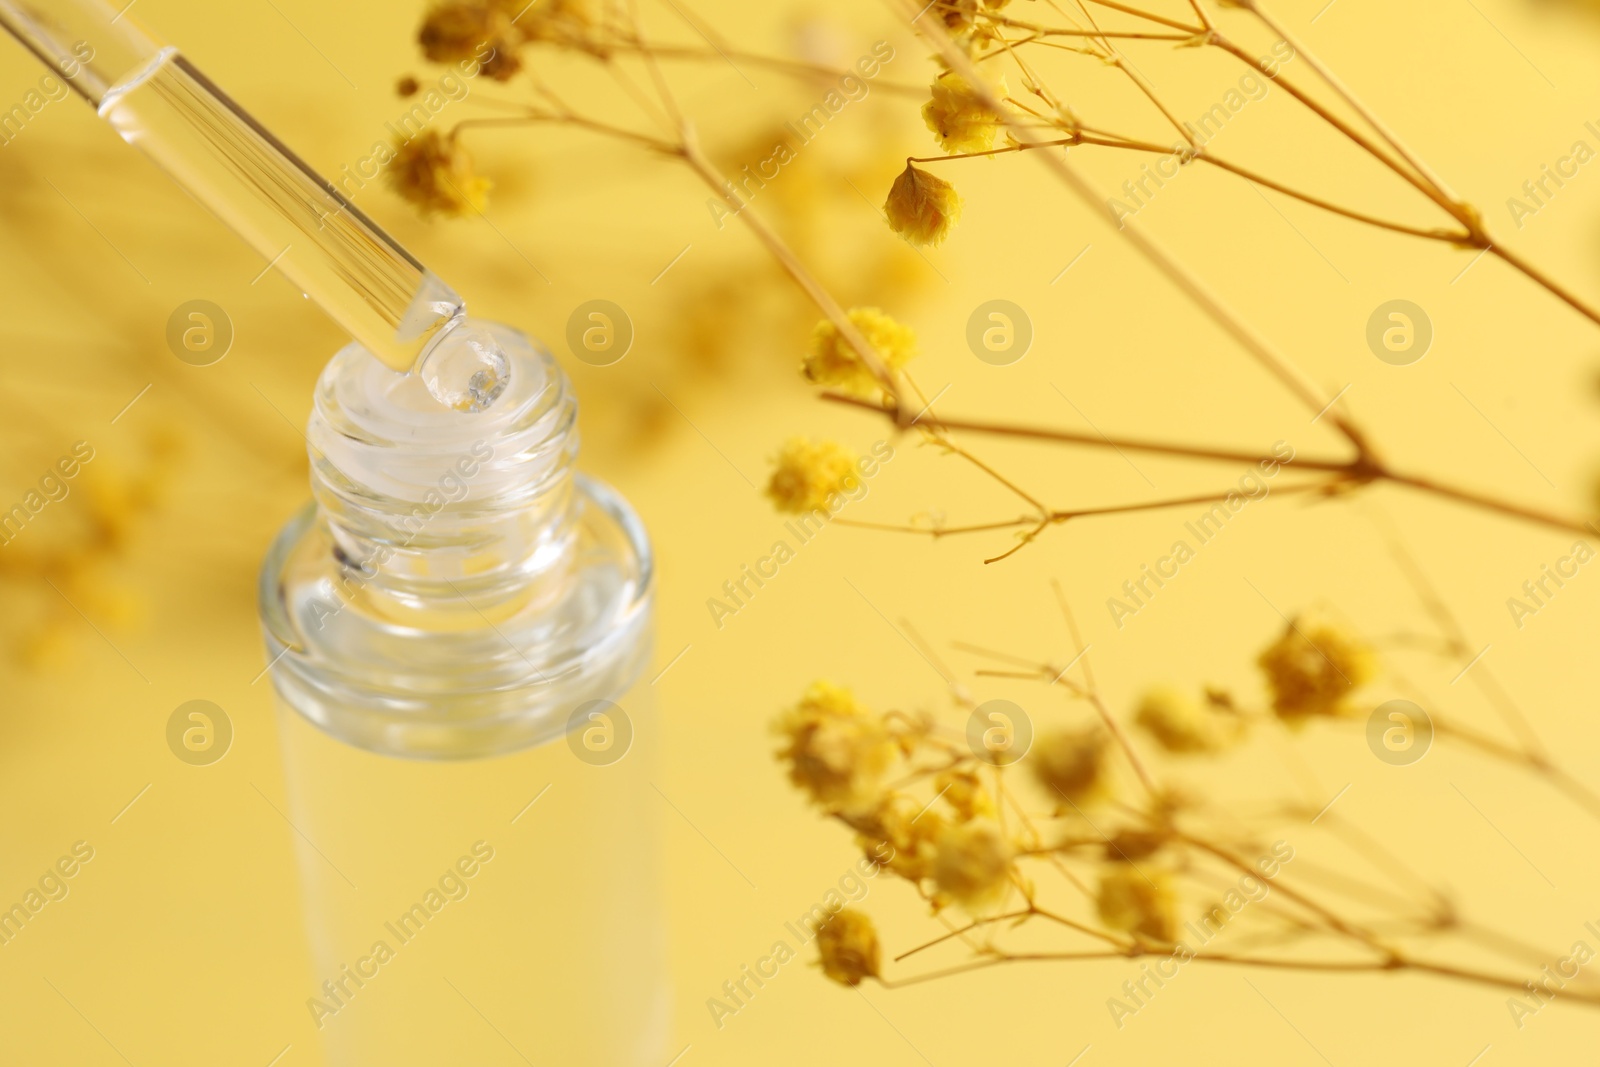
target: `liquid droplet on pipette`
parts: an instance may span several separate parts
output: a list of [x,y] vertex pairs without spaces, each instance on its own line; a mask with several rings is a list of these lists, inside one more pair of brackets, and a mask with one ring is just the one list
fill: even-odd
[[484,411],[503,393],[509,381],[510,365],[508,358],[488,331],[468,320],[449,330],[422,358],[418,371],[430,394],[442,404],[465,413]]

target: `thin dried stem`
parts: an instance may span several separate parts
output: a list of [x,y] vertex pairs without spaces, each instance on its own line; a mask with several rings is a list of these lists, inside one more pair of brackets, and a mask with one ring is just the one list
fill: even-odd
[[682,156],[713,192],[725,200],[749,229],[834,326],[890,396],[897,396],[900,388],[876,351],[850,320],[844,309],[750,204],[740,201],[721,174],[705,155],[691,134],[682,145]]
[[[1237,955],[1213,952],[1199,952],[1190,957],[1193,962],[1327,973],[1373,973],[1411,970],[1525,994],[1525,979],[1409,958],[1377,962],[1297,959]],[[880,981],[885,988],[899,989],[1009,963],[1084,961],[1139,957],[1142,953],[1100,952],[1003,953],[940,970],[893,981]],[[1600,992],[1583,991],[1562,994],[1564,998],[1592,1007],[1600,1007]]]
[[[1398,528],[1388,516],[1373,507],[1367,510],[1378,526],[1392,557],[1445,638],[1451,655],[1465,669],[1477,656],[1460,621],[1405,543]],[[1528,717],[1501,685],[1488,663],[1480,663],[1471,673],[1471,680],[1515,735],[1521,736],[1524,750],[1536,754],[1546,754],[1546,749]]]
[[1591,528],[1586,521],[1544,510],[1500,499],[1478,491],[1460,488],[1430,477],[1402,473],[1386,468],[1379,468],[1374,476],[1396,484],[1479,509],[1520,519],[1550,528],[1582,534]]
[[[1306,62],[1398,155],[1405,167],[1280,76],[1274,80],[1312,110],[1437,203],[1466,229],[1471,239],[1463,243],[1486,250],[1551,293],[1592,322],[1600,324],[1600,309],[1519,255],[1496,243],[1488,234],[1481,212],[1454,192],[1435,171],[1408,147],[1379,116],[1364,104],[1345,83],[1281,22],[1266,12],[1256,0],[1234,0],[1290,45]],[[1212,43],[1248,62],[1250,57],[1216,32],[1211,33]]]
[[[1343,461],[1295,456],[1287,459],[1224,449],[1184,445],[1000,423],[942,417],[925,417],[922,421],[933,426],[1058,443],[1149,453],[1196,460],[1272,464],[1340,474],[1349,486],[1386,482],[1489,512],[1564,531],[1582,533],[1593,529],[1587,521],[1495,497],[1486,493],[1457,487],[1434,478],[1400,472],[1367,454]],[[899,417],[893,408],[841,394],[824,393],[824,399],[884,414],[899,424]]]
[[498,119],[484,118],[463,119],[451,127],[451,135],[465,129],[551,124],[568,125],[640,145],[667,156],[677,155],[680,147],[675,143],[612,125],[573,113],[548,112],[530,108],[520,117]]
[[[1342,413],[1328,412],[1330,400],[1317,385],[1215,294],[1210,287],[1155,240],[1144,233],[1133,218],[1123,217],[1078,169],[1058,153],[1029,153],[1050,168],[1086,206],[1120,231],[1152,264],[1314,414],[1327,413],[1328,420],[1365,456],[1369,450],[1364,436]],[[975,69],[971,61],[941,28],[919,21],[908,0],[884,0],[933,45],[952,68],[963,75],[986,106],[1005,121],[1019,143],[1040,146],[1040,138],[1014,118]],[[1094,0],[1105,5],[1109,0]]]
[[[724,62],[738,61],[815,81],[835,81],[846,76],[859,76],[856,71],[827,64],[793,59],[724,46],[716,50],[691,46],[651,44],[635,41],[623,41],[614,46],[617,50],[643,54],[647,52],[661,59]],[[920,99],[928,95],[926,86],[875,78],[871,82],[873,89],[898,95]]]
[[[1236,489],[1221,492],[1192,495],[1127,504],[1065,510],[1050,510],[1041,505],[1042,516],[1022,516],[1017,519],[953,527],[934,527],[837,519],[838,524],[864,529],[929,536],[936,540],[944,536],[1011,529],[1021,526],[1030,526],[1017,545],[1002,555],[987,559],[985,563],[998,562],[1010,557],[1037,538],[1047,527],[1077,519],[1139,513],[1181,506],[1224,502],[1239,495]],[[1336,479],[1288,485],[1275,490],[1275,494],[1294,494],[1328,490],[1340,481]]]
[[1415,153],[1328,68],[1305,43],[1284,24],[1270,14],[1255,0],[1232,0],[1240,7],[1251,13],[1282,40],[1286,41],[1305,62],[1407,163],[1444,198],[1461,208],[1471,210],[1419,156]]
[[[1232,173],[1247,180],[1324,210],[1365,224],[1415,237],[1457,245],[1469,242],[1471,236],[1466,232],[1423,228],[1395,222],[1342,206],[1312,194],[1307,193],[1255,171],[1219,157],[1207,149],[1192,153],[1192,159]],[[1173,155],[1175,150],[1170,146],[1121,138],[1116,139],[1100,137],[1085,132],[1075,139],[1081,144],[1124,149],[1160,155]]]
[[[1267,75],[1292,97],[1444,210],[1470,229],[1475,225],[1460,217],[1459,207],[1421,177],[1367,136],[1306,92],[1280,72]],[[1222,34],[1212,30],[1207,41],[1256,71],[1267,73],[1267,64]]]
[[1185,31],[1192,36],[1203,32],[1203,27],[1189,26],[1175,20],[1113,0],[1087,0],[1087,2],[1135,16],[1144,20]]
[[[1150,440],[1145,438],[1091,434],[1018,424],[930,415],[918,419],[919,423],[949,430],[962,430],[1007,437],[1027,438],[1055,443],[1128,451],[1185,459],[1246,465],[1278,463],[1304,470],[1350,473],[1352,461],[1318,457],[1302,457],[1298,453],[1287,459],[1267,453]],[[822,400],[862,409],[886,416],[896,424],[900,424],[901,416],[893,407],[855,396],[831,391],[820,394]]]
[[1498,243],[1490,243],[1487,247],[1489,253],[1520,272],[1567,304],[1582,315],[1600,325],[1600,308],[1580,297],[1568,287],[1558,282],[1542,269],[1537,267],[1520,255]]

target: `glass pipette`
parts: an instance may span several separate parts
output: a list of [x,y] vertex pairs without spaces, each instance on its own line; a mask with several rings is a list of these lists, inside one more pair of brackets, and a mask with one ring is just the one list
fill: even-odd
[[0,0],[0,24],[98,110],[127,142],[141,149],[328,313],[379,360],[398,372],[417,371],[436,400],[460,411],[476,411],[488,406],[504,390],[509,364],[489,334],[466,320],[464,300],[224,93],[173,47],[163,45],[107,0]]

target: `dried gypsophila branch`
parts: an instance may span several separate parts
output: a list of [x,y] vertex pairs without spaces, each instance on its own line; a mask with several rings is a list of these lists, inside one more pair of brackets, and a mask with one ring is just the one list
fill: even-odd
[[[551,90],[539,87],[551,105],[546,108],[523,108],[516,119],[470,119],[455,128],[525,122],[566,124],[643,146],[665,156],[681,158],[721,196],[730,197],[725,183],[699,149],[686,123],[679,132],[689,133],[677,141],[654,137],[581,115],[561,101]],[[755,234],[832,322],[853,355],[885,390],[894,396],[894,376],[884,361],[883,351],[868,342],[852,320],[833,299],[749,205],[736,205]],[[926,416],[926,411],[913,417],[908,408],[893,403],[885,408],[901,427],[920,422],[922,430],[935,436],[943,447],[964,458],[1022,497],[1038,512],[1033,519],[1011,523],[980,524],[983,528],[1028,527],[1017,547],[992,559],[1004,559],[1042,534],[1049,525],[1093,514],[1109,513],[1104,509],[1052,509],[958,445],[945,432],[953,425]],[[1377,463],[1370,455],[1359,455],[1354,461],[1323,467],[1357,486],[1378,478],[1565,529],[1582,529],[1576,522],[1415,476],[1401,475]],[[642,35],[636,31],[627,39],[649,63],[660,90],[666,88]],[[1330,418],[1362,449],[1359,434],[1336,413]],[[615,68],[607,48],[593,47],[586,50],[610,68]],[[1307,388],[1311,388],[1301,381],[1302,396]],[[1079,131],[1075,137],[1093,136]]]
[[[1341,413],[1327,411],[1332,406],[1316,385],[1220,299],[1210,288],[1155,240],[1146,235],[1133,219],[1118,218],[1116,212],[1067,159],[1056,153],[1029,152],[1046,164],[1086,205],[1112,223],[1160,271],[1299,400],[1318,415],[1328,412],[1329,420],[1364,456],[1370,451],[1362,433]],[[1004,106],[995,89],[986,83],[967,56],[943,28],[932,20],[918,22],[918,14],[906,0],[885,0],[914,29],[932,43],[951,69],[962,77],[962,95],[979,102],[997,120],[1004,123],[1019,143],[1039,147],[1043,142]]]
[[[1337,398],[1317,406],[1319,395],[1315,387],[1264,339],[1221,302],[1210,290],[1166,251],[1131,225],[1132,219],[1120,217],[1065,160],[1051,153],[1043,157],[1091,207],[1103,210],[1146,256],[1266,367],[1275,376],[1321,417]],[[940,99],[941,85],[936,81],[934,99],[923,111],[930,127],[943,138],[947,149],[965,142],[969,131],[1004,122],[1010,129],[1020,152],[1060,142],[1039,139],[1004,107],[1000,93],[979,75],[975,65],[944,29],[917,28],[926,36],[931,36],[956,80],[945,88],[945,99]],[[1426,478],[1397,472],[1378,460],[1364,435],[1348,418],[1334,412],[1329,419],[1356,448],[1357,455],[1343,466],[1344,475],[1352,487],[1383,481],[1553,527],[1580,532],[1589,527],[1581,522]],[[1020,542],[1008,552],[987,561],[1003,560],[1033,541],[1051,522],[1049,515],[1041,508],[1041,515],[1022,533]],[[987,4],[964,7],[946,0],[941,0],[937,8],[947,16],[995,17]],[[1336,117],[1319,110],[1336,127],[1381,158],[1388,159],[1383,152]],[[947,225],[932,231],[940,237],[959,210],[959,201],[955,201],[955,211],[942,210]],[[1023,67],[1033,86],[1061,113],[1032,72]],[[1084,136],[1075,118],[1063,124],[1075,140]],[[1062,436],[1040,431],[1022,431],[1021,435],[1062,441]],[[907,206],[902,211],[918,217],[918,226],[902,225],[902,231],[926,226],[921,214]],[[1477,214],[1456,204],[1454,212],[1471,221]],[[892,418],[904,426],[904,413],[894,410]],[[889,205],[892,223],[896,198],[892,193]],[[1010,433],[1010,429],[990,426],[990,432]],[[1440,190],[1432,190],[1435,199],[1446,199]],[[988,523],[966,528],[989,528],[999,525]],[[937,418],[927,420],[928,425],[939,425]],[[1160,106],[1162,113],[1170,117],[1170,110]],[[1196,155],[1204,152],[1195,145]]]
[[[977,773],[983,765],[971,756],[947,766],[930,785],[939,791],[926,803],[878,791],[881,771],[899,750],[912,755],[939,730],[927,717],[917,717],[915,730],[894,734],[845,691],[819,683],[779,727],[791,744],[779,755],[790,763],[791,777],[835,818],[855,831],[866,855],[892,850],[886,867],[909,882],[937,913],[955,903],[968,912],[969,921],[895,955],[895,963],[960,938],[976,957],[964,963],[895,979],[882,974],[875,930],[867,916],[851,911],[846,922],[855,950],[852,966],[837,958],[838,946],[822,941],[823,967],[829,977],[853,985],[870,977],[893,989],[1007,963],[1132,959],[1178,950],[1170,873],[1198,857],[1256,878],[1246,854],[1256,847],[1183,826],[1188,806],[1139,773],[1149,807],[1118,807],[1130,820],[1109,832],[1084,815],[1085,822],[1100,836],[1068,835],[1046,845],[1028,813],[1021,811],[1023,840],[997,846],[991,818],[1015,800],[998,766],[992,796],[982,792]],[[1460,930],[1464,923],[1436,895],[1424,901],[1420,916],[1409,916],[1411,902],[1373,888],[1367,895],[1396,903],[1385,934],[1377,924],[1341,914],[1280,874],[1268,879],[1287,904],[1272,913],[1287,928],[1265,942],[1282,945],[1311,936],[1329,936],[1370,956],[1356,960],[1232,951],[1188,951],[1184,958],[1239,965],[1336,973],[1417,972],[1524,994],[1526,983],[1517,976],[1443,961],[1400,946],[1394,939]],[[1073,882],[1096,903],[1104,929],[1073,919],[1043,904],[1020,865],[1023,861],[1075,862],[1086,847],[1102,851],[1111,862],[1097,895]],[[1026,926],[1036,921],[1056,925],[1110,946],[1090,951],[1013,951],[995,942],[996,926]],[[1076,810],[1104,800],[1103,747],[1096,745],[1089,775],[1036,761],[1031,766]],[[1489,932],[1476,930],[1485,946],[1518,959],[1554,958]],[[1341,688],[1329,693],[1326,671],[1311,679],[1275,681],[1281,702],[1303,682],[1321,688],[1330,699],[1348,695]],[[1573,1002],[1600,1006],[1600,991],[1581,986],[1562,991]],[[1139,767],[1142,760],[1125,734],[1114,734],[1116,747]],[[1303,661],[1264,658],[1277,671],[1303,669]],[[1006,909],[1000,897],[1021,891],[1026,906]],[[947,735],[938,750],[946,759],[959,743]],[[1073,687],[1080,695],[1094,693],[1088,676]],[[1359,676],[1355,660],[1345,660],[1345,670]],[[1366,888],[1341,875],[1347,887]]]
[[[1291,487],[1293,492],[1320,491],[1334,493],[1385,483],[1551,528],[1578,533],[1595,532],[1593,522],[1562,515],[1452,485],[1433,478],[1401,472],[1369,452],[1343,461],[1317,457],[1284,458],[1235,450],[1156,441],[1142,438],[1083,433],[1008,423],[955,418],[923,413],[914,420],[919,427],[971,432],[1057,444],[1153,454],[1206,462],[1269,463],[1330,474],[1328,480]],[[1113,507],[1047,510],[1039,516],[960,526],[948,530],[883,523],[866,524],[871,528],[943,537],[949,533],[999,530],[1032,524],[1036,527],[1029,541],[1047,526],[1086,516],[1104,515],[1210,501],[1196,497]],[[895,425],[904,426],[902,414],[886,404],[843,393],[825,392],[820,396],[828,401],[882,413]]]
[[[495,53],[502,60],[494,76],[503,81],[523,70],[515,49],[537,40],[586,54],[599,63],[632,93],[634,89],[616,66],[618,52],[638,55],[647,68],[671,138],[652,137],[580,114],[541,85],[541,92],[551,107],[526,109],[520,121],[569,125],[641,145],[682,162],[738,215],[762,245],[832,323],[860,363],[890,397],[900,399],[901,384],[847,316],[840,305],[779,236],[751,206],[738,200],[730,184],[704,153],[692,124],[685,117],[659,67],[657,55],[643,31],[634,0],[628,0],[625,11],[604,4],[603,17],[595,17],[588,4],[566,0],[531,12],[526,6],[505,24],[506,5],[499,0],[454,0],[435,6],[421,35],[429,59],[453,58],[473,52],[480,43],[496,41],[510,53]],[[436,149],[421,172],[446,178],[456,163],[451,154],[456,147],[453,131],[447,142],[435,137]],[[451,37],[445,46],[429,50],[430,26],[436,20],[451,24]],[[482,214],[481,197],[459,192],[452,201],[461,213]],[[829,68],[803,63],[804,72],[814,75]],[[774,60],[774,65],[794,72],[797,65]],[[674,57],[686,56],[693,50],[673,49]],[[401,178],[400,191],[416,200]],[[467,120],[471,125],[491,125],[489,120]],[[527,15],[529,23],[511,31]]]
[[[1344,919],[1299,892],[1282,887],[1289,898],[1304,907],[1329,929],[1381,953],[1381,960],[1355,962],[1256,956],[1211,952],[1186,957],[1255,966],[1342,972],[1400,970],[1408,969],[1521,992],[1523,988],[1511,977],[1403,954],[1383,941],[1370,926],[1359,926]],[[991,943],[970,946],[980,958],[968,964],[898,980],[883,980],[876,967],[843,975],[827,965],[828,945],[823,946],[825,968],[831,977],[854,984],[864,977],[877,977],[890,987],[913,984],[1004,962],[1128,958],[1135,958],[1154,952],[1154,945],[1140,937],[1108,952],[1019,953],[999,950]],[[897,961],[991,923],[1014,920],[1013,926],[1037,916],[1069,924],[1081,932],[1083,927],[1043,909],[1029,893],[1027,909],[979,919],[896,956]],[[1396,925],[1399,931],[1437,931],[1457,928],[1461,923],[1453,913],[1437,905],[1431,914],[1416,922],[1402,921]],[[1236,868],[1249,871],[1249,867],[1229,849],[1191,834],[1182,834],[1182,840]],[[1015,857],[1045,855],[1095,842],[1091,839],[1067,839],[1050,849],[1017,850]],[[858,914],[851,917],[856,930],[871,930],[870,922]],[[974,806],[970,798],[956,805],[971,817]],[[925,812],[951,788],[949,784],[918,815]],[[1300,931],[1314,931],[1314,923],[1296,922]],[[1523,952],[1537,962],[1543,955],[1535,949]],[[1097,828],[1110,848],[1123,849]],[[1505,939],[1491,938],[1490,945],[1504,948]],[[1578,999],[1593,1003],[1593,994],[1586,992]],[[1352,674],[1358,673],[1353,660],[1345,665]],[[1119,742],[1132,752],[1131,745],[1123,738]],[[1004,789],[997,772],[996,789]],[[1065,673],[1051,670],[1057,680]]]
[[[1505,765],[1528,772],[1552,788],[1565,795],[1592,817],[1600,819],[1600,797],[1587,787],[1570,771],[1563,767],[1540,746],[1504,742],[1439,712],[1435,702],[1427,701],[1434,708],[1429,715],[1434,736],[1456,741]],[[1005,660],[1026,669],[1008,672],[981,670],[977,672],[980,676],[999,676],[1041,681],[1048,685],[1054,685],[1061,669],[1055,664],[1006,655]],[[1271,721],[1273,712],[1250,712],[1230,701],[1226,705],[1229,713],[1260,722]],[[996,653],[992,650],[963,645],[969,650],[995,659]],[[1401,677],[1395,680],[1402,691],[1413,690]],[[1318,717],[1341,723],[1340,717]],[[1220,694],[1208,693],[1209,699],[1221,699]]]
[[[430,181],[399,182],[412,198],[432,209],[441,200],[429,190],[447,187],[450,204],[482,215],[483,186],[457,151],[457,135],[465,129],[537,123],[564,124],[644,147],[665,157],[680,159],[740,216],[751,231],[823,313],[830,332],[831,373],[878,386],[886,400],[900,409],[903,387],[915,391],[926,411],[932,404],[911,379],[896,372],[911,353],[880,342],[880,334],[910,333],[873,309],[845,311],[752,206],[739,200],[728,182],[707,158],[660,69],[657,52],[641,30],[636,4],[629,0],[625,13],[608,6],[606,19],[595,20],[582,3],[567,0],[533,14],[534,23],[522,30],[525,42],[543,38],[593,57],[629,90],[644,111],[667,127],[670,137],[653,136],[580,114],[532,72],[527,72],[544,104],[529,108],[490,99],[489,104],[516,112],[515,117],[464,120],[453,128],[447,140],[434,137],[417,172]],[[1052,521],[1061,521],[1036,497],[931,424],[919,429],[929,441],[970,463],[1027,502],[1040,515],[1039,533]],[[631,51],[644,61],[665,116],[659,115],[624,78],[613,58],[618,51]],[[524,69],[514,54],[502,64],[501,80]],[[474,0],[478,7],[494,15],[499,0]],[[799,471],[799,481],[818,481],[816,471]],[[782,504],[789,494],[769,488],[769,494]],[[550,20],[556,29],[544,33],[541,20]],[[436,9],[435,15],[449,9],[448,4]]]
[[[1351,125],[1275,68],[1219,31],[1199,0],[1190,3],[1201,25],[1191,25],[1124,4],[1098,4],[1178,33],[1139,34],[1078,27],[1048,26],[1002,14],[1003,4],[972,4],[959,0],[935,0],[934,11],[944,17],[946,25],[964,23],[969,46],[984,40],[999,42],[994,52],[966,55],[972,65],[1006,54],[1024,68],[1032,89],[1051,103],[1052,124],[1067,133],[1074,132],[1078,121],[1046,92],[1043,82],[1023,63],[1018,52],[1050,35],[1080,37],[1090,46],[1079,50],[1123,70],[1184,139],[1189,149],[1183,160],[1208,160],[1210,153],[1123,58],[1112,41],[1177,38],[1179,47],[1213,47],[1267,75],[1314,115],[1434,203],[1460,226],[1459,231],[1391,224],[1275,181],[1263,181],[1268,187],[1337,214],[1398,232],[1491,253],[1599,325],[1600,309],[1491,236],[1479,210],[1459,196],[1369,108],[1295,35],[1254,0],[1224,5],[1245,9],[1293,50],[1379,136],[1377,141]],[[1001,29],[1021,29],[1032,36],[1013,39],[1002,36]],[[1163,146],[1154,150],[1169,154],[1173,149]],[[1086,8],[1080,4],[1086,19],[1094,23]],[[954,71],[962,68],[944,57]],[[1136,142],[1138,138],[1118,138],[1121,142]],[[1239,171],[1231,165],[1217,164],[1224,169]]]

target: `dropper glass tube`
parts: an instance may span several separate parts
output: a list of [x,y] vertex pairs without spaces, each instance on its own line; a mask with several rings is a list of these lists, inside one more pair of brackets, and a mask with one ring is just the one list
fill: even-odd
[[464,300],[223,92],[173,47],[164,45],[105,0],[0,0],[0,24],[90,102],[127,142],[141,149],[328,313],[376,358],[397,372],[418,371],[436,400],[460,411],[482,410],[504,389],[508,363],[485,335],[466,328]]

